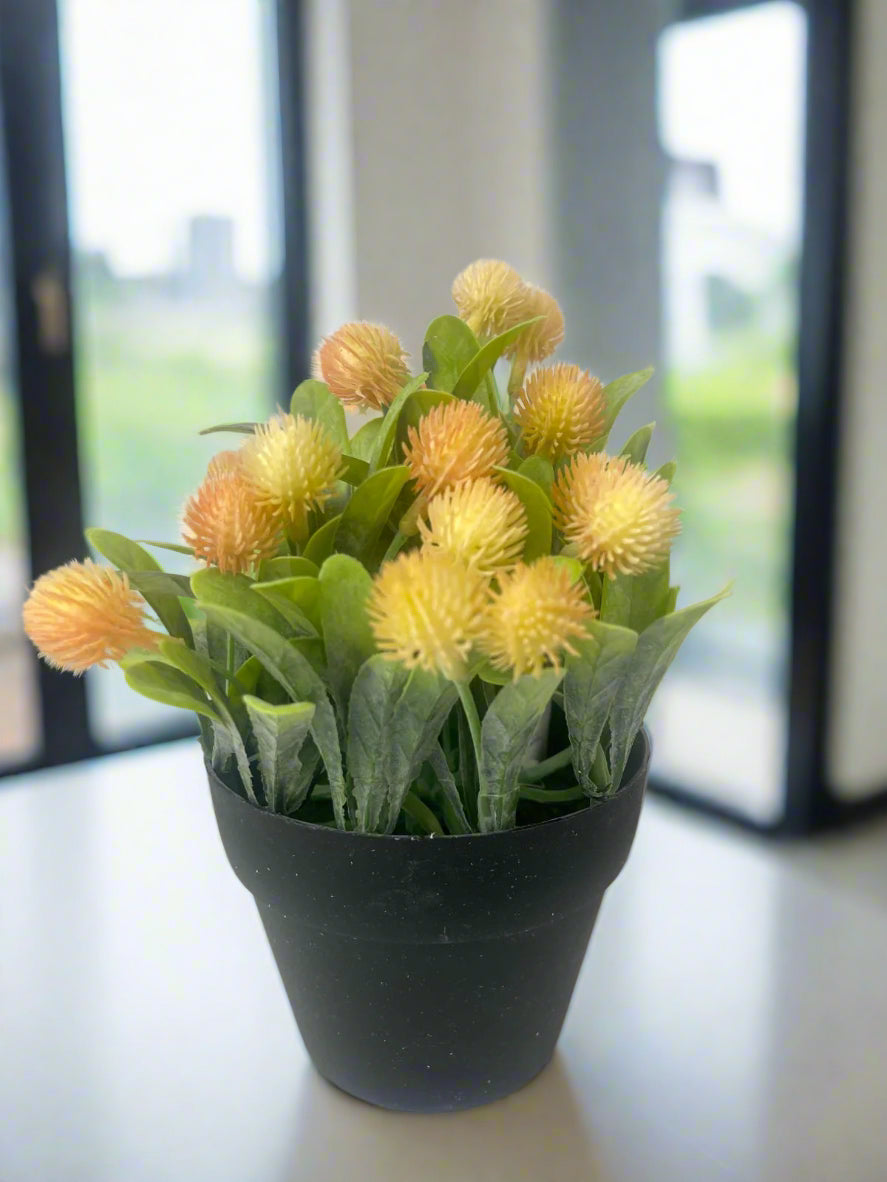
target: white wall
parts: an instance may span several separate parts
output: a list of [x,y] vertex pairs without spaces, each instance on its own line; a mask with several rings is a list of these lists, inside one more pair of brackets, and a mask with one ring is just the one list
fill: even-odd
[[887,4],[882,0],[859,0],[856,24],[854,103],[854,137],[852,145],[849,278],[841,453],[835,631],[827,777],[841,796],[858,799],[887,784],[887,235],[884,230],[884,211],[887,207],[887,70]]

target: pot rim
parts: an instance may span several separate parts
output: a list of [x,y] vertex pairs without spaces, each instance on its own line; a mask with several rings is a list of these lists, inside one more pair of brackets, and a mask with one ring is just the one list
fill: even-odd
[[225,792],[246,808],[279,823],[318,833],[335,834],[345,838],[384,840],[399,843],[467,841],[473,839],[501,838],[503,834],[528,833],[569,821],[584,813],[593,812],[618,800],[640,779],[646,779],[653,748],[652,738],[646,725],[642,725],[634,741],[629,758],[629,767],[633,763],[638,744],[642,743],[640,756],[631,775],[624,779],[618,790],[610,796],[592,803],[590,797],[583,808],[578,808],[554,818],[486,833],[474,831],[463,834],[392,834],[346,830],[303,820],[256,805],[228,785],[212,766],[211,762],[204,756],[204,765],[208,778],[224,788]]

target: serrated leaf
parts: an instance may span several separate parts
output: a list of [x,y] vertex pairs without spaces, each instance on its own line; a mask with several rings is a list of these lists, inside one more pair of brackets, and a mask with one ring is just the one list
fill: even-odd
[[546,494],[537,483],[525,475],[505,468],[496,468],[495,471],[500,478],[519,498],[527,515],[528,533],[524,548],[523,561],[530,562],[541,556],[551,554],[552,522],[552,506]]
[[342,515],[339,514],[326,522],[315,531],[308,540],[304,548],[303,556],[319,568],[323,562],[335,550],[336,538]]
[[346,794],[335,714],[323,682],[306,658],[273,629],[254,618],[239,611],[206,603],[200,603],[209,619],[230,633],[250,652],[258,658],[264,667],[283,687],[294,702],[311,701],[316,706],[311,732],[327,771],[337,823],[340,828],[346,828]]
[[325,561],[319,575],[320,607],[322,630],[325,642],[329,684],[343,720],[347,717],[347,709],[353,683],[361,666],[376,650],[367,612],[367,602],[373,585],[371,576],[360,562],[346,554],[335,554]]
[[369,658],[360,669],[353,685],[349,709],[348,738],[348,767],[353,780],[357,828],[366,832],[392,832],[410,784],[435,745],[441,728],[455,700],[456,688],[439,675],[418,669],[408,670],[378,654]]
[[637,643],[637,632],[593,619],[586,625],[589,635],[575,644],[579,655],[568,657],[564,679],[564,707],[572,751],[572,764],[580,784],[588,795],[599,795],[600,788],[592,779],[592,769],[597,751],[611,707]]
[[341,517],[336,535],[336,550],[366,562],[372,554],[399,494],[410,475],[406,466],[401,465],[396,467],[384,468],[370,476],[355,492]]
[[542,715],[561,681],[562,673],[547,669],[538,676],[525,675],[501,689],[487,710],[481,726],[481,787],[478,797],[478,816],[480,832],[485,833],[514,827],[519,793],[519,772],[525,761]]
[[[455,397],[470,400],[486,376],[504,353],[528,327],[542,318],[537,316],[514,326],[490,340],[479,349],[461,371],[452,391]],[[494,413],[498,408],[488,407]]]
[[718,602],[728,594],[731,589],[727,588],[716,596],[657,619],[641,634],[614,701],[610,716],[610,760],[613,789],[619,788],[634,740],[643,722],[654,693],[691,628]]
[[282,812],[286,800],[286,811],[296,811],[307,792],[307,783],[299,800],[291,787],[299,782],[301,770],[300,752],[308,735],[315,711],[314,703],[301,702],[273,705],[251,695],[245,695],[243,701],[256,741],[259,766],[268,806],[272,812]]
[[465,368],[477,353],[479,346],[474,334],[464,321],[453,315],[444,315],[433,320],[426,331],[423,347],[423,367],[427,370],[430,386],[441,391],[451,392]]
[[[85,536],[89,544],[113,565],[128,574],[133,571],[143,572],[162,571],[160,564],[137,543],[116,532],[95,528],[85,530]],[[178,598],[178,592],[169,594],[160,592],[144,596],[162,624],[171,635],[181,638],[188,644],[191,640],[191,634],[187,620]]]
[[381,427],[378,431],[369,463],[369,471],[373,475],[388,465],[392,455],[397,432],[399,417],[404,406],[415,392],[423,386],[429,375],[424,372],[408,380],[386,410]]
[[341,450],[346,453],[349,443],[344,410],[341,401],[335,397],[324,382],[314,379],[307,379],[298,386],[291,397],[290,413],[295,416],[300,416],[320,423]]
[[642,465],[645,461],[647,452],[655,429],[655,423],[650,423],[640,428],[630,436],[621,450],[620,455],[625,456],[634,464]]

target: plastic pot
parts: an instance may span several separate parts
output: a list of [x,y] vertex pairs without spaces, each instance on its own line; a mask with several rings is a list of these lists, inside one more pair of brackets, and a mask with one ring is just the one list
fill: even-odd
[[506,1096],[529,1082],[551,1060],[604,893],[626,862],[636,829],[646,783],[650,749],[645,732],[635,744],[624,785],[612,798],[561,818],[498,833],[436,838],[355,834],[300,822],[253,806],[209,771],[212,799],[223,844],[233,869],[255,900],[306,1048],[320,1074],[346,1092],[377,1105],[402,1111],[435,1112],[468,1108]]

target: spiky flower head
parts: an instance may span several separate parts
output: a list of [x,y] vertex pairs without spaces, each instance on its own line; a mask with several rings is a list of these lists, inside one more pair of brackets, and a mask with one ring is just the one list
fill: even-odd
[[586,622],[594,615],[581,584],[575,582],[568,568],[551,556],[544,556],[529,565],[520,563],[511,573],[498,578],[498,590],[494,591],[485,615],[480,646],[496,668],[513,671],[515,679],[525,673],[539,674],[548,665],[559,669],[564,653],[576,653],[571,640],[584,635]]
[[410,427],[404,453],[413,481],[426,496],[430,497],[446,488],[491,475],[495,467],[505,465],[508,455],[508,440],[504,425],[476,403],[459,400],[434,406],[422,417],[417,428]]
[[501,569],[513,566],[520,556],[528,531],[527,517],[521,501],[514,492],[495,483],[488,477],[447,489],[432,498],[426,509],[427,520],[419,520],[419,530],[425,547],[441,550],[458,557],[484,575],[490,577]]
[[565,328],[563,313],[556,299],[543,289],[532,285],[525,285],[523,296],[514,320],[515,324],[538,317],[542,317],[522,332],[506,352],[506,356],[515,358],[524,364],[537,363],[551,355],[564,338]]
[[534,370],[527,379],[514,407],[514,417],[522,429],[523,439],[529,452],[543,456],[553,461],[563,458],[592,443],[604,431],[605,407],[602,382],[574,365],[558,363],[549,367]]
[[345,404],[355,408],[382,409],[391,403],[410,376],[406,354],[398,337],[386,327],[363,321],[346,323],[322,341],[315,354],[314,363],[315,375],[325,381],[331,392]]
[[104,666],[110,661],[120,661],[131,649],[156,647],[157,635],[145,625],[144,600],[130,585],[127,575],[89,560],[74,561],[46,573],[37,579],[23,607],[24,630],[44,660],[52,667],[79,674],[94,666]]
[[259,427],[243,446],[243,472],[253,487],[256,503],[263,508],[295,538],[300,539],[307,534],[307,512],[322,505],[332,494],[342,466],[341,450],[319,422],[281,412]]
[[[245,573],[251,570],[264,558],[274,556],[282,542],[280,525],[266,504],[259,503],[254,489],[239,466],[226,468],[216,464],[216,475],[209,475],[186,503],[183,510],[183,539],[193,550],[196,557],[224,572]],[[221,453],[230,456],[239,453]]]
[[487,596],[487,582],[479,573],[452,555],[439,550],[421,549],[403,553],[382,567],[375,579],[368,604],[371,625],[380,653],[408,667],[438,671],[451,680],[462,680],[466,675],[469,654],[476,640]]
[[241,470],[243,458],[242,450],[223,450],[212,457],[207,468],[206,475],[208,479],[217,477]]
[[679,511],[671,506],[672,496],[667,482],[624,457],[612,457],[602,453],[580,454],[560,474],[553,488],[556,523],[582,559],[611,578],[619,574],[640,574],[652,569],[664,561],[680,528]]
[[469,265],[456,276],[452,286],[452,295],[460,316],[478,337],[493,337],[520,322],[526,286],[518,272],[502,260],[479,259]]

